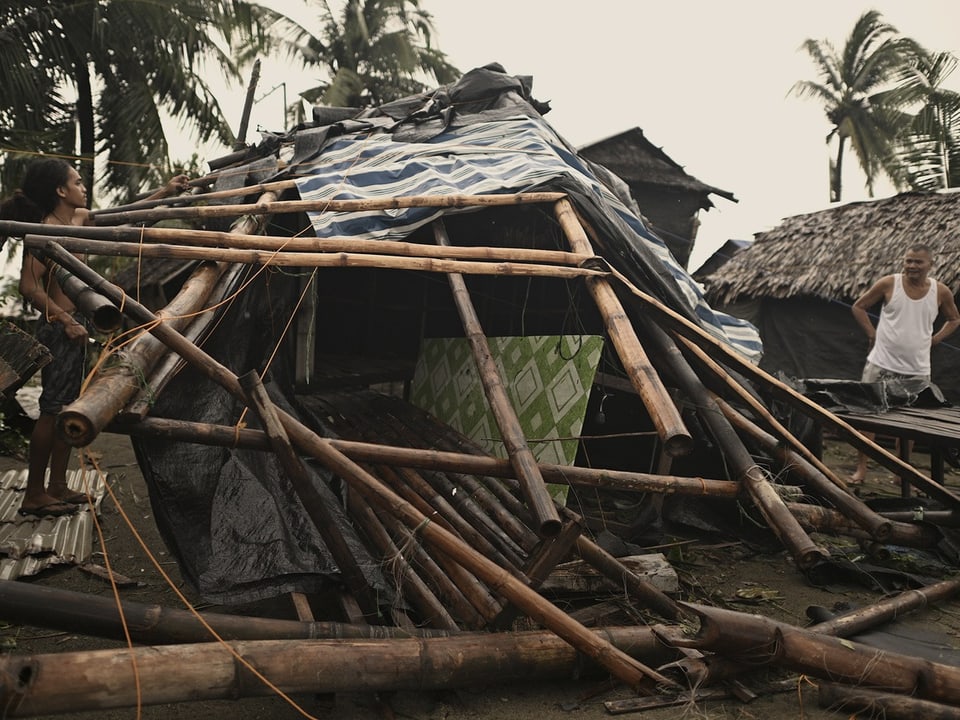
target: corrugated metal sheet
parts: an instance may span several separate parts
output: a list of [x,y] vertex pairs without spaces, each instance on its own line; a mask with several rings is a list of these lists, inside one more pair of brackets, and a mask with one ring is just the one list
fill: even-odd
[[94,511],[98,512],[105,490],[104,476],[92,469],[69,471],[67,477],[68,485],[73,490],[87,493],[93,497],[93,507],[83,505],[78,512],[68,516],[42,518],[18,515],[27,479],[27,469],[6,471],[0,478],[0,579],[9,580],[36,574],[53,565],[80,564],[90,559],[93,547]]

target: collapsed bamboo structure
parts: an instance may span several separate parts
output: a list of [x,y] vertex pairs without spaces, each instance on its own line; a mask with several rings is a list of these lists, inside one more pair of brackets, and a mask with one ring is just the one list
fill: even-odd
[[[772,411],[761,398],[775,396],[906,478],[943,506],[927,516],[955,523],[960,498],[766,372],[675,296],[656,270],[630,268],[648,256],[634,245],[614,242],[619,222],[585,212],[591,200],[563,182],[564,191],[477,192],[342,199],[301,187],[302,176],[217,190],[210,178],[195,182],[192,194],[94,212],[90,228],[0,222],[0,234],[19,236],[71,290],[82,310],[124,318],[128,329],[104,349],[108,356],[80,397],[57,417],[65,441],[82,448],[104,431],[128,434],[138,445],[148,482],[161,483],[167,451],[183,466],[197,458],[183,447],[208,449],[218,465],[243,465],[240,482],[195,515],[213,524],[245,500],[268,519],[279,515],[270,543],[298,550],[293,575],[310,576],[310,582],[269,585],[263,594],[291,592],[301,621],[241,620],[154,608],[122,607],[137,650],[4,659],[0,701],[11,716],[269,693],[265,680],[289,693],[430,688],[570,673],[577,653],[639,694],[655,695],[742,678],[751,668],[743,659],[763,649],[765,662],[853,687],[863,684],[948,710],[960,704],[953,671],[829,639],[955,595],[955,582],[880,604],[861,615],[803,630],[681,601],[599,544],[593,532],[606,521],[578,502],[585,496],[626,495],[659,504],[680,497],[707,499],[716,507],[745,508],[786,551],[798,573],[811,573],[832,559],[820,536],[836,533],[860,542],[930,548],[941,538],[936,526],[868,508]],[[602,340],[581,388],[567,374],[549,399],[557,406],[582,398],[575,438],[550,436],[543,410],[513,391],[522,383],[492,351],[496,337],[561,338],[554,355],[564,360],[562,338]],[[427,340],[465,340],[467,359],[479,378],[476,400],[458,386],[453,409],[490,411],[487,445],[411,401],[409,360],[419,359]],[[152,309],[76,257],[81,254],[183,262],[190,269],[166,304]],[[597,631],[595,608],[560,609],[548,581],[558,566],[573,558],[588,566],[638,625]],[[64,612],[45,614],[36,596],[0,592],[5,617],[81,631],[121,637],[116,611],[70,596],[52,599]],[[605,435],[604,403],[612,387],[632,404],[619,416],[633,445],[616,457],[589,451],[588,412],[597,409],[591,429]],[[353,238],[337,225],[312,233],[324,221],[371,225],[407,210],[423,211],[398,232]],[[302,596],[318,586],[336,596],[335,620],[315,620]],[[705,473],[671,473],[672,466],[695,461],[707,445],[718,460]],[[568,462],[535,450],[571,439],[580,444]],[[100,688],[83,680],[82,668],[93,661],[111,681]],[[678,625],[640,625],[700,619],[700,637],[686,638]],[[793,486],[764,469],[760,457],[785,471]],[[202,227],[131,227],[163,220]],[[179,393],[192,411],[169,411]],[[191,471],[205,478],[215,472],[198,461]],[[220,327],[232,312],[242,317],[230,331]],[[832,660],[849,649],[849,661],[838,671]],[[202,595],[210,578],[191,576]],[[141,678],[129,673],[132,652]],[[523,425],[524,412],[541,425]]]

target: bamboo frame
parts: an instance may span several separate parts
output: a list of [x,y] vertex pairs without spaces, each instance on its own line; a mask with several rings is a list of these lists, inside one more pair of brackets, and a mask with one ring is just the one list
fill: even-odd
[[[466,567],[533,618],[589,657],[602,664],[616,678],[631,688],[652,690],[651,682],[674,686],[672,681],[605,642],[599,640],[584,627],[498,566],[425,517],[409,504],[307,427],[288,414],[280,412],[279,417],[298,450],[314,457],[386,511],[396,513],[410,528],[415,528],[421,539]],[[208,377],[236,397],[244,398],[236,376],[227,368],[185,339],[174,329],[155,323],[155,316],[148,309],[129,299],[124,306],[124,312],[137,322],[149,324],[154,335]],[[54,242],[50,242],[43,250],[53,261],[66,267],[93,288],[119,304],[123,293]]]

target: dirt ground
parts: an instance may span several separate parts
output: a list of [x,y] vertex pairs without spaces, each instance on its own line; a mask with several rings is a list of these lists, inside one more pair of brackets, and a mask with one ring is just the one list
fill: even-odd
[[[115,719],[226,718],[232,719],[321,717],[347,720],[476,718],[486,720],[542,720],[610,718],[604,702],[632,697],[627,689],[600,679],[582,680],[559,679],[551,682],[477,687],[441,692],[401,692],[379,699],[369,695],[295,696],[299,709],[276,697],[208,701],[75,713],[70,717]],[[685,597],[756,613],[799,625],[807,624],[805,612],[810,604],[833,608],[839,601],[861,606],[880,599],[879,591],[856,585],[817,588],[806,581],[783,551],[760,551],[735,539],[699,538],[666,552],[683,579]],[[191,601],[196,599],[184,585],[156,530],[145,485],[127,437],[104,433],[89,449],[107,474],[109,484],[143,542],[175,584]],[[644,711],[633,716],[659,720],[670,718],[710,718],[718,720],[803,717],[810,720],[843,717],[847,714],[818,709],[814,682],[780,673],[773,676],[790,680],[790,691],[763,696],[747,704],[731,699]],[[178,608],[180,599],[150,560],[108,496],[103,503],[101,516],[106,548],[96,543],[93,561],[103,565],[105,549],[116,572],[139,581],[139,586],[120,590],[123,599]],[[0,627],[0,638],[9,653],[31,654],[120,647],[116,642],[42,629],[5,624]],[[954,600],[920,612],[901,622],[934,631],[954,648],[960,648],[960,604]],[[24,581],[110,597],[109,584],[74,567],[47,570]],[[848,446],[827,440],[825,459],[842,477],[850,476],[855,460]],[[871,474],[861,493],[865,496],[900,495],[887,473],[871,467]],[[0,457],[0,471],[25,466],[16,458]],[[947,484],[960,485],[960,474],[950,472]],[[860,552],[847,544],[840,552]],[[834,538],[822,538],[826,543],[841,542]]]

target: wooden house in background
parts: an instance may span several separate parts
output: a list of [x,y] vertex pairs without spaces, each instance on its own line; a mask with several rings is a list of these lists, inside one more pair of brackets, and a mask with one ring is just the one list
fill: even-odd
[[[821,211],[786,218],[774,229],[756,234],[753,244],[701,280],[710,304],[754,323],[760,331],[764,346],[763,369],[798,378],[859,379],[868,349],[867,339],[852,317],[850,308],[853,302],[882,275],[901,271],[903,254],[910,245],[924,242],[935,253],[932,275],[955,291],[960,290],[960,192],[955,190],[930,193],[904,193],[880,200],[850,203]],[[960,402],[960,335],[955,335],[932,350],[933,379],[952,403]]]
[[687,173],[682,167],[649,141],[638,126],[629,130],[580,148],[578,152],[583,157],[606,168],[624,181],[648,225],[667,245],[678,262],[686,268],[695,242],[699,225],[699,211],[715,207],[709,196],[716,195],[737,203],[733,193],[704,183]]

